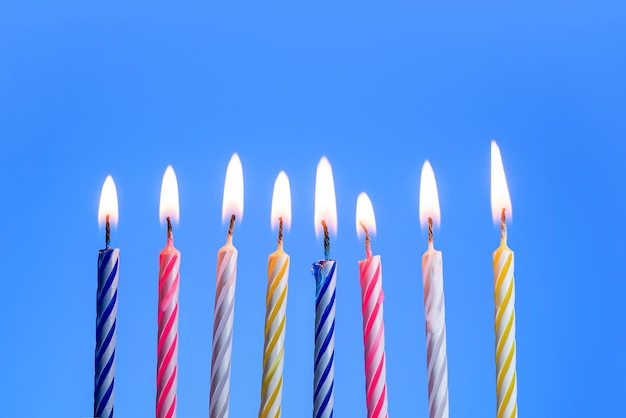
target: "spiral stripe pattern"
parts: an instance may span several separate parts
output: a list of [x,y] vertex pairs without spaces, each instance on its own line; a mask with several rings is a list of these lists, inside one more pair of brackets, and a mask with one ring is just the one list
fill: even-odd
[[496,356],[496,365],[497,418],[517,418],[517,382],[516,371],[515,314],[514,305],[515,301],[514,268],[514,253],[507,247],[500,247],[494,254],[495,310]]
[[270,255],[268,266],[268,281],[266,301],[265,335],[261,400],[261,406],[258,418],[277,418],[281,416],[281,407],[284,360],[284,349],[286,314],[286,307],[288,287],[289,256],[281,251]]
[[316,281],[316,306],[315,329],[314,376],[314,403],[313,418],[329,418],[333,417],[334,393],[334,344],[335,310],[336,274],[336,260],[326,260],[317,262],[313,266],[313,271]]
[[445,317],[445,304],[443,286],[442,253],[431,249],[424,254],[423,261],[423,270],[426,328],[427,362],[428,390],[429,410],[430,418],[447,418],[449,414],[448,387],[447,352]]
[[115,361],[116,326],[119,253],[119,249],[108,248],[99,252],[98,263],[98,278],[97,301],[95,361],[94,402],[94,417],[109,418],[113,417],[114,409],[114,383]]
[[386,380],[385,339],[384,332],[383,309],[384,294],[382,288],[382,278],[380,256],[372,256],[359,262],[362,302],[365,357],[366,389],[366,395],[368,418],[388,418],[388,406]]
[[158,359],[157,368],[157,385],[156,414],[157,418],[176,418],[177,391],[178,325],[178,312],[180,252],[173,247],[172,243],[168,241],[168,246],[160,253],[159,292],[158,337],[157,355]]
[[210,397],[209,414],[211,418],[227,418],[229,411],[229,395],[233,329],[234,311],[234,301],[236,281],[237,259],[237,250],[231,245],[221,248],[218,254],[217,273],[217,285],[216,289],[213,336],[212,352]]

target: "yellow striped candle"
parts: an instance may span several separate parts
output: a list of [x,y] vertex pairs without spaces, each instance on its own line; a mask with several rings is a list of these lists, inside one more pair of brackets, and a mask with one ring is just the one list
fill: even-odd
[[278,249],[268,257],[268,278],[266,299],[265,336],[263,360],[263,370],[259,418],[277,418],[281,416],[281,408],[283,377],[287,295],[290,257],[283,249],[283,226],[289,228],[291,221],[291,202],[289,181],[287,175],[281,170],[275,182],[272,202],[271,219],[272,228],[278,223]]
[[517,418],[517,391],[515,325],[515,314],[514,253],[507,245],[507,239],[506,218],[512,216],[512,207],[499,147],[492,140],[491,149],[491,202],[494,221],[500,220],[501,242],[499,247],[493,254],[495,298],[496,371],[497,418]]

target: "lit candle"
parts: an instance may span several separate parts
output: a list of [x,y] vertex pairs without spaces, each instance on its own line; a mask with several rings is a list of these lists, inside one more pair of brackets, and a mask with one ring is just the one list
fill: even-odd
[[166,247],[160,252],[159,259],[158,317],[157,376],[156,418],[176,418],[177,391],[178,327],[178,312],[180,253],[174,246],[172,228],[172,222],[179,222],[179,202],[177,181],[175,173],[172,167],[168,166],[164,174],[162,182],[159,214],[161,221],[167,222],[167,240]]
[[209,414],[211,418],[223,418],[228,417],[229,409],[229,395],[234,309],[238,250],[232,244],[232,238],[235,221],[238,217],[241,221],[243,210],[243,176],[241,163],[238,155],[234,154],[228,164],[224,189],[222,213],[222,222],[230,218],[226,244],[219,249],[217,257],[216,281],[211,370],[211,380]]
[[336,202],[332,169],[327,159],[323,157],[317,165],[315,196],[315,228],[318,239],[323,233],[324,245],[324,259],[313,264],[312,271],[316,281],[315,349],[314,354],[314,403],[313,418],[329,418],[333,416],[334,394],[334,340],[335,316],[336,261],[330,259],[330,247],[329,230],[336,234],[337,223]]
[[514,254],[507,245],[506,217],[512,219],[512,207],[507,183],[504,171],[500,150],[496,143],[492,140],[491,147],[491,203],[494,222],[500,222],[501,239],[499,248],[493,254],[494,281],[495,293],[494,297],[495,305],[496,367],[497,418],[514,418],[518,417],[517,408],[516,348],[515,337],[516,330],[515,323],[515,315]]
[[379,255],[372,256],[370,241],[370,234],[376,234],[376,224],[372,204],[367,194],[361,193],[357,198],[356,219],[357,236],[365,235],[366,260],[359,260],[359,273],[361,289],[364,339],[365,354],[366,398],[368,414],[368,418],[382,418],[388,416],[388,408],[386,380],[385,338],[384,333],[383,307],[384,295],[382,287],[382,269]]
[[117,296],[119,269],[119,249],[110,247],[110,224],[117,225],[118,217],[118,206],[116,186],[111,176],[107,176],[102,188],[98,213],[98,219],[101,227],[104,222],[106,230],[105,249],[99,251],[98,263],[97,305],[94,394],[94,417],[109,418],[113,417],[114,409],[114,385],[116,330]]
[[439,200],[435,177],[430,163],[426,160],[421,173],[419,209],[421,225],[428,228],[428,248],[422,259],[422,266],[426,327],[427,363],[429,410],[430,418],[441,418],[449,416],[447,360],[446,347],[445,307],[443,281],[442,252],[434,249],[434,223],[439,224],[440,215]]
[[268,278],[266,298],[265,335],[264,347],[261,404],[259,414],[259,418],[276,418],[281,416],[281,409],[284,357],[284,348],[286,317],[286,311],[290,257],[283,249],[283,229],[289,229],[291,222],[291,198],[289,181],[287,176],[282,170],[275,181],[273,194],[271,214],[271,224],[273,228],[278,226],[278,249],[268,256]]

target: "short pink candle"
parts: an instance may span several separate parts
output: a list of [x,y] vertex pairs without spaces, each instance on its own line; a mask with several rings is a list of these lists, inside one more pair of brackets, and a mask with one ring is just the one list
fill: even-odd
[[361,289],[365,356],[366,391],[367,413],[368,418],[388,418],[388,406],[386,382],[386,370],[383,310],[384,293],[382,287],[382,273],[380,256],[371,254],[370,233],[375,233],[376,225],[372,204],[366,193],[360,193],[357,202],[357,234],[365,234],[366,260],[359,260],[359,273]]

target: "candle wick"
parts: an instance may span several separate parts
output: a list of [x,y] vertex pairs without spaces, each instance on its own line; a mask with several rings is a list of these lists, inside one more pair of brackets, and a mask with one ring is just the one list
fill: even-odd
[[506,241],[507,235],[506,216],[505,212],[507,208],[503,208],[501,214],[501,222],[500,227],[501,235],[501,239],[503,242]]
[[325,220],[321,221],[323,227],[324,235],[324,252],[325,260],[329,260],[330,258],[330,242],[328,228],[326,223]]
[[167,225],[167,237],[168,241],[173,239],[173,231],[172,226],[171,219],[168,215],[168,217],[166,217]]
[[106,248],[108,249],[110,246],[110,215],[107,214],[106,217],[105,238]]
[[279,217],[279,222],[278,239],[278,243],[279,247],[282,247],[283,241],[283,217]]
[[434,243],[434,232],[433,221],[431,217],[428,217],[428,241],[429,247],[432,247]]
[[361,220],[359,223],[363,230],[365,234],[365,244],[366,256],[369,257],[371,256],[371,245],[370,236],[367,228],[364,223]]
[[228,232],[228,239],[231,240],[232,240],[232,238],[234,227],[236,217],[235,214],[232,214],[231,217]]

